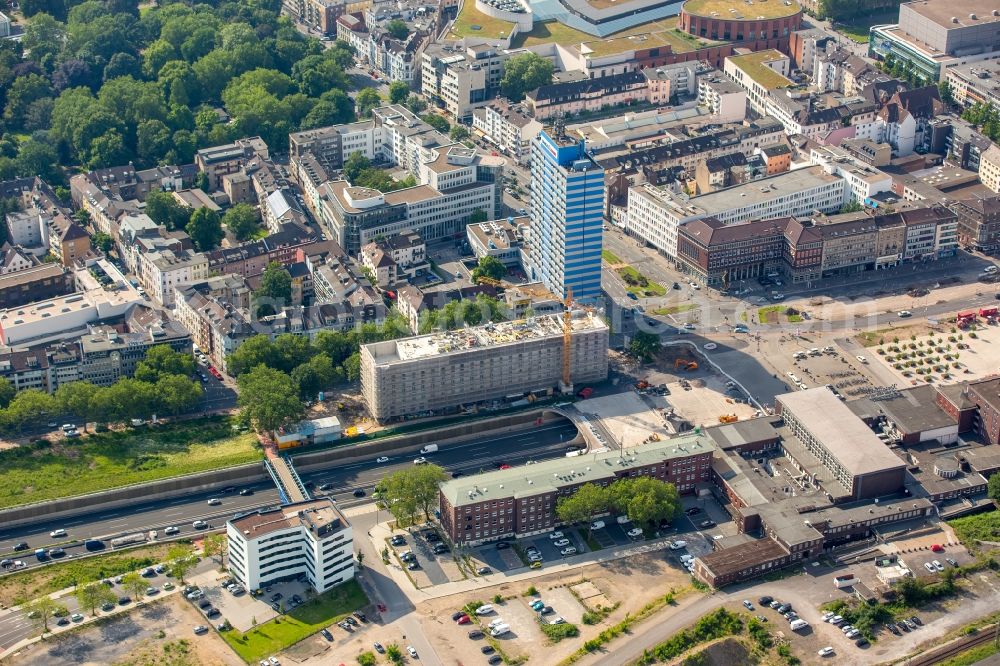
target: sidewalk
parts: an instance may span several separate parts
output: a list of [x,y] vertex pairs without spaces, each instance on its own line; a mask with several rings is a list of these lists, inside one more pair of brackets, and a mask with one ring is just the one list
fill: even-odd
[[[662,551],[668,548],[669,538],[638,542],[634,545],[603,550],[596,553],[586,553],[561,560],[534,570],[524,566],[507,573],[498,572],[459,581],[455,581],[420,589],[415,588],[399,564],[391,560],[386,569],[398,587],[414,605],[430,600],[479,590],[489,586],[527,581],[555,573],[560,573],[590,565],[614,561],[639,554]],[[373,527],[370,533],[371,542],[377,552],[381,552],[386,540],[392,534],[387,522],[380,522]]]

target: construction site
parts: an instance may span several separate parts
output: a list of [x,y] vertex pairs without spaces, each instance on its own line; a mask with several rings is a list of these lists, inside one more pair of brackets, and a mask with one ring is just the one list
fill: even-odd
[[550,395],[556,392],[571,392],[574,385],[602,381],[607,378],[609,329],[598,313],[580,309],[569,309],[562,315],[548,315],[364,345],[361,350],[361,373],[362,393],[371,415],[380,422],[423,416],[446,414],[514,396]]

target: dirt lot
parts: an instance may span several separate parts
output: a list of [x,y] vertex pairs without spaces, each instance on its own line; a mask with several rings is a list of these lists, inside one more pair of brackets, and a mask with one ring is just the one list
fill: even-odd
[[[634,613],[654,598],[673,590],[690,590],[690,578],[666,562],[663,552],[583,567],[564,574],[553,574],[528,581],[486,587],[478,591],[429,601],[420,605],[415,613],[408,616],[411,620],[418,616],[423,631],[447,666],[485,663],[480,648],[487,644],[484,639],[470,640],[467,635],[474,625],[457,626],[450,618],[453,612],[472,601],[481,601],[495,605],[500,612],[482,617],[484,626],[499,615],[512,626],[512,634],[497,643],[512,657],[523,654],[531,656],[531,663],[546,664],[556,663],[609,625],[618,622],[628,613]],[[537,588],[540,598],[568,621],[578,625],[582,636],[550,645],[539,629],[535,615],[528,606],[531,598],[522,596],[532,584]],[[322,663],[349,663],[360,651],[370,649],[372,640],[393,641],[405,646],[403,619],[378,629],[377,634],[368,631],[343,642],[337,633],[337,642]],[[584,609],[569,590],[569,585],[589,581],[610,604],[618,606],[603,623],[592,626],[583,625],[580,621]],[[492,599],[497,593],[505,598],[503,604],[494,604]]]
[[[34,644],[7,661],[14,666],[77,666],[150,663],[160,666],[181,666],[187,664],[202,666],[235,666],[244,664],[213,631],[201,636],[195,636],[191,628],[205,621],[191,605],[183,602],[176,595],[157,603],[148,604],[129,613],[116,616],[108,621],[86,626],[47,642]],[[169,654],[173,661],[165,657],[168,652],[167,643],[171,643]]]

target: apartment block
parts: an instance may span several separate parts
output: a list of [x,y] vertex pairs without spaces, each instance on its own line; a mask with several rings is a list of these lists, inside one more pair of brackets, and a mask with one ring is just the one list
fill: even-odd
[[507,99],[499,98],[492,104],[474,110],[471,125],[502,152],[510,156],[521,165],[529,160],[531,142],[543,128],[542,124],[530,115],[525,107],[519,104],[511,104]]
[[543,283],[549,291],[564,298],[571,294],[576,301],[595,301],[601,294],[601,261],[604,202],[604,170],[588,152],[584,141],[570,138],[557,128],[549,132],[544,130],[533,140],[531,165],[532,191],[531,211],[533,247],[530,256],[530,277]]
[[470,45],[464,48],[454,41],[448,43],[428,46],[423,52],[421,58],[421,91],[431,102],[440,106],[461,122],[470,122],[474,109],[484,106],[498,93],[503,72],[503,65],[512,54],[487,44]]
[[363,266],[371,271],[377,280],[375,286],[382,288],[411,279],[431,269],[426,254],[426,244],[416,232],[404,232],[399,234],[367,244],[361,248],[360,258]]
[[200,171],[204,172],[207,176],[210,190],[220,189],[220,180],[222,176],[240,171],[248,161],[257,156],[266,160],[270,159],[268,146],[259,136],[236,140],[234,143],[198,150],[195,156],[195,163]]
[[707,109],[720,123],[734,123],[741,122],[746,118],[747,96],[746,91],[726,76],[714,69],[711,75],[697,77],[697,97],[699,105]]
[[25,350],[17,350],[0,353],[0,376],[7,380],[16,391],[32,389],[53,393],[61,384],[80,380],[80,347],[75,341],[64,341],[49,346]]
[[981,61],[971,64],[959,65],[947,68],[946,77],[950,87],[952,96],[955,102],[965,107],[970,107],[978,103],[985,104],[1000,112],[1000,61],[994,59]]
[[471,546],[510,537],[520,538],[545,533],[561,525],[555,511],[558,500],[571,494],[584,483],[606,486],[621,478],[649,477],[674,484],[681,494],[692,493],[696,485],[709,479],[714,444],[706,435],[689,433],[666,441],[633,449],[623,458],[619,452],[598,453],[577,458],[542,461],[530,467],[496,471],[446,482],[441,485],[439,499],[442,528],[456,545]]
[[248,591],[256,591],[277,582],[290,581],[303,574],[315,593],[322,593],[354,577],[353,529],[350,523],[329,498],[285,504],[277,509],[264,510],[227,521],[229,566],[234,578]]
[[957,216],[959,241],[962,246],[970,246],[980,251],[991,251],[1000,247],[1000,196],[991,196],[958,200],[948,205]]
[[980,160],[979,175],[981,183],[993,192],[1000,193],[1000,147],[993,143],[981,156]]
[[610,107],[620,106],[638,102],[646,102],[649,97],[649,81],[645,73],[640,71],[631,71],[613,75],[552,83],[526,93],[524,104],[536,120],[548,120],[560,115],[569,115],[597,111]]
[[[562,380],[563,350],[563,322],[560,316],[543,316],[533,320],[508,322],[364,345],[361,351],[362,392],[370,413],[382,423],[421,413],[447,413],[463,405],[496,400],[512,394],[533,391],[551,392]],[[607,352],[609,329],[602,319],[594,313],[580,313],[571,320],[571,383],[580,384],[606,379],[608,367]]]
[[113,327],[104,325],[93,326],[86,334],[80,336],[78,344],[81,351],[80,378],[99,386],[110,386],[121,378],[133,377],[138,363],[145,359],[148,350],[154,346],[167,345],[174,351],[187,355],[191,355],[192,347],[191,335],[181,324],[170,320],[157,320],[144,325],[135,322],[123,333]]
[[750,107],[756,114],[767,115],[767,103],[773,92],[794,87],[795,83],[788,78],[790,71],[790,58],[779,51],[772,49],[742,55],[726,57],[724,72],[747,92],[747,100]]

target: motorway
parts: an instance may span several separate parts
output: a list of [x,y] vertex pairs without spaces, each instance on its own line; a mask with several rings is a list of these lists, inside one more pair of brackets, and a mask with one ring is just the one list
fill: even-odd
[[[0,531],[0,552],[4,557],[20,559],[30,567],[39,565],[33,555],[34,549],[56,545],[57,541],[65,547],[69,556],[83,552],[82,541],[91,538],[106,539],[115,536],[174,526],[179,527],[181,536],[190,536],[199,532],[190,526],[194,520],[204,520],[216,528],[236,514],[276,505],[280,502],[274,485],[269,481],[247,487],[254,490],[254,495],[221,494],[219,490],[194,493],[184,497],[152,502],[94,513],[82,506],[78,515]],[[428,458],[449,471],[470,474],[493,469],[497,463],[520,464],[528,461],[561,457],[566,452],[566,443],[577,435],[576,427],[567,421],[519,433],[491,438],[480,438],[444,448]],[[397,470],[409,468],[417,454],[390,456],[389,463],[379,464],[372,459],[299,475],[303,481],[314,485],[333,484],[334,488],[327,492],[314,491],[314,496],[326,495],[335,499],[339,506],[347,507],[371,501],[366,498],[354,498],[353,491],[360,488],[369,493],[384,476]],[[68,530],[68,538],[50,539],[49,532],[60,528]],[[29,548],[15,553],[12,549],[15,543],[28,542]],[[214,496],[222,499],[222,506],[209,506],[206,501]],[[67,546],[66,541],[77,542]]]

